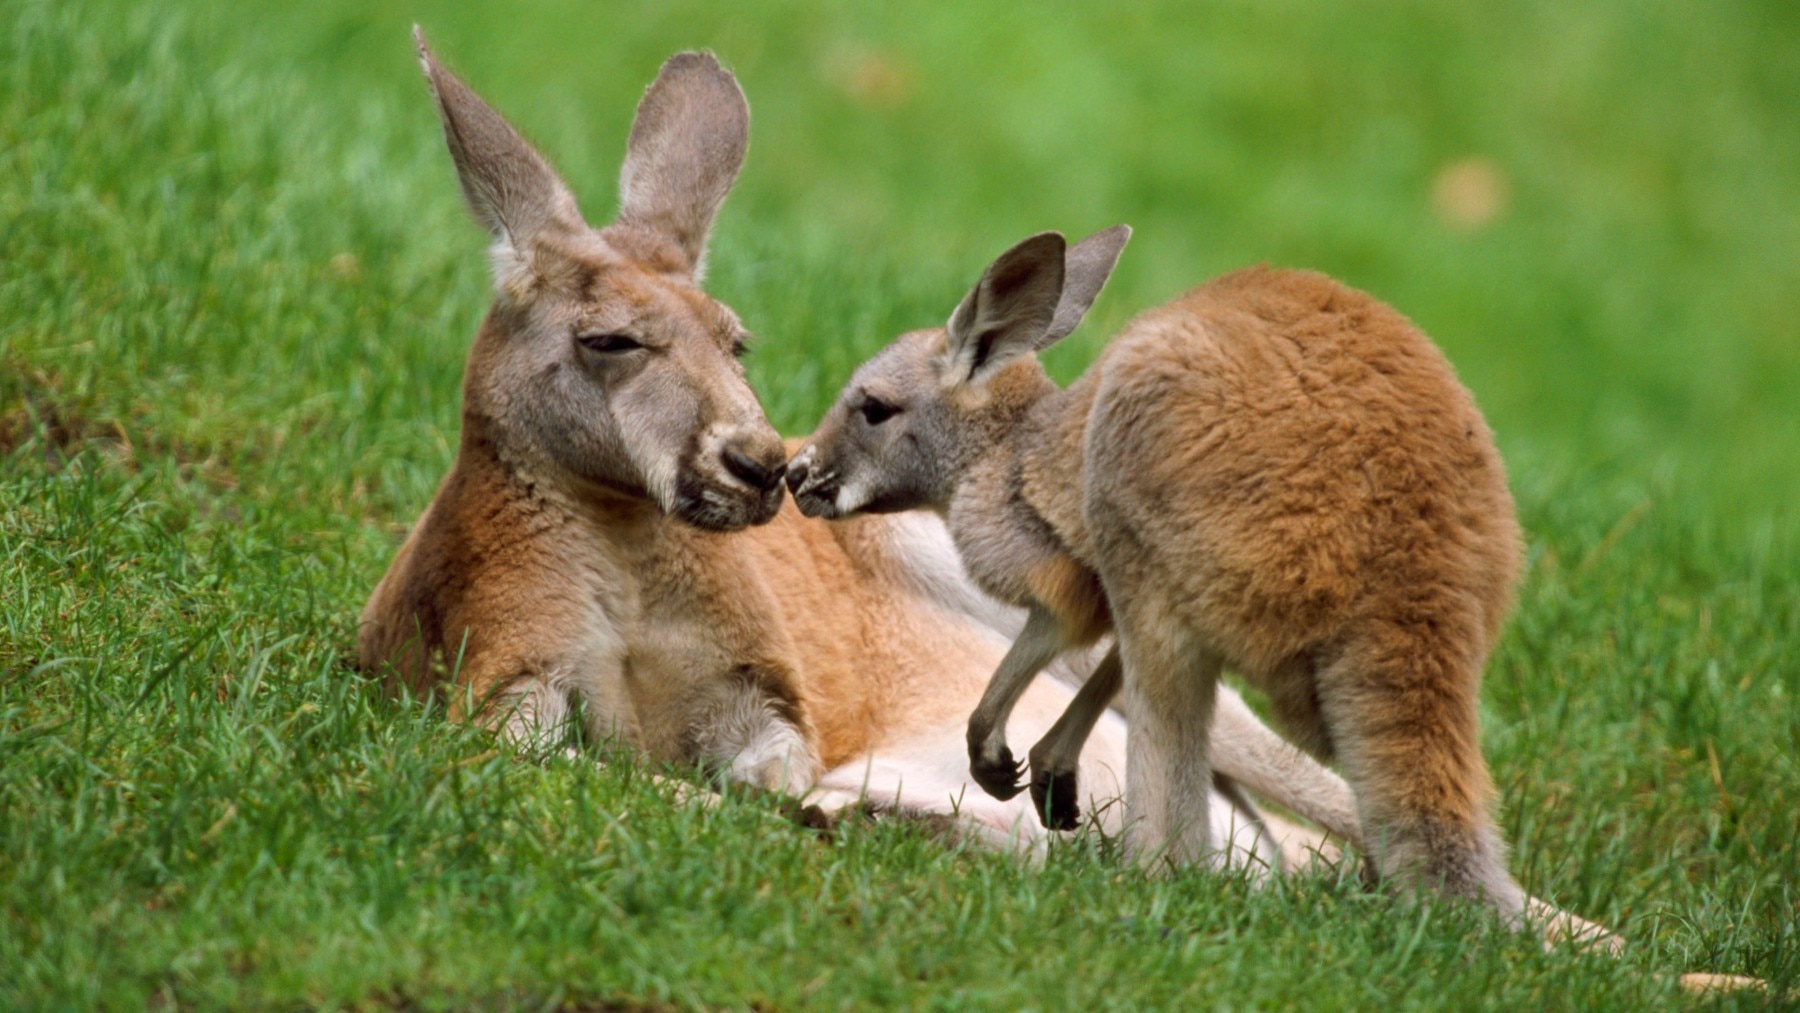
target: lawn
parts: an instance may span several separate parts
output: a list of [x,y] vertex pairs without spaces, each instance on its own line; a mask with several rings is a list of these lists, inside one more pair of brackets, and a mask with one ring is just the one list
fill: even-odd
[[[350,2],[273,5],[0,0],[0,1008],[63,1007],[1109,1007],[1659,1007],[1677,999],[1668,972],[1707,969],[1800,986],[1800,32],[1800,13],[1784,2],[1523,4],[693,4]],[[1259,260],[1329,271],[1401,307],[1442,344],[1495,427],[1529,538],[1528,578],[1484,687],[1484,731],[1517,873],[1531,889],[1629,936],[1624,961],[1543,952],[1468,911],[1366,892],[1352,879],[1301,879],[1264,889],[1200,873],[1151,880],[1083,847],[1059,848],[1043,868],[950,847],[912,827],[854,824],[823,838],[751,799],[704,811],[676,806],[633,760],[526,762],[428,706],[391,701],[349,667],[357,611],[452,457],[463,355],[489,298],[481,237],[462,207],[407,31],[419,20],[444,58],[542,144],[598,222],[608,215],[633,104],[668,52],[708,46],[737,71],[754,108],[749,164],[719,223],[707,285],[758,333],[750,377],[779,428],[804,433],[856,363],[898,330],[940,322],[991,256],[1028,232],[1132,223],[1137,235],[1087,327],[1050,356],[1053,373],[1070,379],[1129,316],[1227,268]]]

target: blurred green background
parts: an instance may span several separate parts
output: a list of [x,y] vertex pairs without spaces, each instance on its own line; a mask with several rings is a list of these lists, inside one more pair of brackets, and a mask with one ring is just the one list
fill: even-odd
[[[6,159],[8,345],[32,364],[98,380],[127,356],[134,383],[94,392],[116,410],[152,401],[189,419],[199,442],[264,433],[303,404],[364,422],[364,401],[410,387],[442,431],[453,428],[460,355],[485,300],[477,232],[463,217],[408,44],[407,25],[421,21],[444,56],[551,154],[595,220],[607,219],[631,108],[663,57],[679,47],[711,47],[738,73],[753,105],[752,156],[719,226],[711,287],[764,335],[755,375],[773,419],[788,433],[807,430],[851,365],[897,329],[937,321],[995,251],[1048,227],[1077,235],[1124,220],[1138,233],[1091,325],[1052,361],[1065,378],[1128,316],[1230,267],[1261,261],[1328,271],[1401,307],[1447,348],[1515,458],[1560,470],[1608,469],[1695,491],[1732,522],[1787,515],[1800,490],[1800,235],[1799,20],[1790,4],[1153,4],[917,7],[899,4],[156,5],[83,15],[84,5],[10,3]],[[194,303],[187,317],[74,322],[51,308],[162,294]],[[253,383],[259,416],[209,417],[189,376],[216,396]]]
[[[622,883],[563,854],[612,824],[560,808],[592,794],[598,813],[650,804],[641,782],[491,761],[480,736],[396,711],[346,671],[356,611],[451,460],[463,357],[489,298],[481,235],[464,213],[407,31],[422,22],[438,54],[542,146],[597,223],[608,219],[633,105],[670,51],[710,47],[738,74],[754,110],[749,162],[716,230],[707,285],[758,333],[750,378],[785,433],[808,430],[854,365],[898,331],[941,321],[992,255],[1028,233],[1133,224],[1137,234],[1086,328],[1051,354],[1052,372],[1070,379],[1129,316],[1225,269],[1260,260],[1330,272],[1400,307],[1443,346],[1496,429],[1530,538],[1529,579],[1486,686],[1487,734],[1521,874],[1533,887],[1647,940],[1643,968],[1713,967],[1795,980],[1800,715],[1800,9],[1792,3],[961,3],[225,3],[0,0],[0,793],[0,999],[36,1002],[383,1003],[422,993],[532,1004],[567,994],[687,1003],[1041,1002],[1057,968],[988,973],[1043,926],[1031,878],[1003,863],[927,856],[903,835],[820,855],[739,812],[665,826],[668,854],[777,856],[698,902],[683,878]],[[1091,973],[1069,1004],[1146,1003],[1228,994],[1259,1003],[1359,1004],[1324,981],[1383,960],[1390,999],[1424,1006],[1454,995],[1537,1005],[1664,1001],[1664,984],[1487,938],[1480,955],[1380,936],[1384,916],[1334,891],[1237,902],[1260,927],[1219,952],[1130,966],[1143,941],[1065,912]],[[708,903],[812,949],[875,945],[860,991],[804,991],[805,956],[747,964]],[[879,899],[921,890],[920,908],[857,937],[832,908],[786,907],[757,880],[842,874]],[[1205,922],[1205,891],[1075,862],[1052,870],[1073,891]],[[494,906],[495,858],[422,845],[473,827],[535,827],[551,843],[504,868],[520,907]],[[679,950],[680,971],[565,966],[598,932]],[[571,937],[554,925],[586,908],[558,891],[573,876],[624,908]],[[503,789],[456,788],[456,812],[433,810],[447,774],[474,760]],[[931,932],[978,894],[977,927],[940,953]],[[452,942],[511,955],[444,967],[417,956]],[[373,872],[383,848],[420,856],[431,871]],[[644,917],[620,892],[690,912],[689,922]],[[271,954],[285,937],[306,940],[298,971]],[[894,985],[928,951],[938,971]]]

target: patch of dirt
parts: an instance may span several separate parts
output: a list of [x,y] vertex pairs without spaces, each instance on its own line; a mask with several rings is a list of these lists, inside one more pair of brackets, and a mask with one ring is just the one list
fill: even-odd
[[70,407],[59,396],[55,379],[42,371],[26,366],[10,356],[0,360],[0,372],[12,374],[11,390],[0,389],[0,454],[9,456],[35,437],[40,439],[46,461],[53,463],[71,456],[90,443],[130,444],[122,427],[115,423],[87,417]]
[[1495,223],[1506,214],[1511,202],[1511,181],[1502,167],[1491,158],[1472,156],[1449,163],[1440,169],[1432,183],[1431,204],[1439,219],[1457,231],[1471,233],[1479,231]]
[[230,488],[238,484],[229,466],[216,456],[158,434],[143,421],[91,409],[65,393],[62,378],[9,356],[0,356],[0,459],[9,458],[33,442],[44,466],[56,472],[84,454],[134,473],[139,470],[139,455],[174,458],[185,477],[196,478],[216,487]]

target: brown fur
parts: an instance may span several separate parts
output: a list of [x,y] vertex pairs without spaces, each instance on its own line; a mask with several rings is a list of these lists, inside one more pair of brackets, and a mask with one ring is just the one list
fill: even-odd
[[[908,604],[914,593],[888,576],[896,567],[878,520],[832,525],[809,521],[787,506],[767,525],[728,535],[700,531],[628,500],[598,498],[576,506],[549,502],[505,478],[493,463],[470,465],[477,455],[466,444],[457,466],[371,598],[358,651],[371,668],[391,660],[394,677],[427,690],[460,658],[458,682],[481,701],[516,680],[563,667],[616,664],[618,673],[596,672],[622,689],[615,713],[629,717],[617,730],[654,759],[693,763],[691,729],[709,712],[708,699],[732,680],[755,676],[788,704],[823,766],[836,766],[881,745],[886,733],[959,717],[933,673],[967,671],[971,687],[980,683],[987,645],[961,646],[967,631],[955,618]],[[597,628],[619,643],[616,660],[591,648]]]
[[1032,599],[1056,614],[1068,633],[1069,642],[1076,647],[1090,645],[1111,631],[1112,625],[1108,604],[1097,574],[1069,558],[1052,558],[1033,567],[1024,580]]
[[1372,834],[1387,835],[1384,872],[1423,876],[1461,894],[1493,890],[1462,856],[1498,846],[1488,813],[1494,793],[1478,749],[1477,702],[1480,672],[1508,608],[1517,576],[1521,537],[1492,435],[1445,359],[1417,329],[1384,304],[1317,274],[1253,269],[1229,274],[1132,323],[1079,385],[1094,390],[1081,445],[1042,445],[1026,455],[1026,468],[1050,472],[1060,454],[1079,454],[1090,474],[1082,510],[1058,519],[1092,533],[1094,557],[1129,629],[1178,649],[1187,636],[1268,691],[1283,721],[1310,749],[1342,759]]

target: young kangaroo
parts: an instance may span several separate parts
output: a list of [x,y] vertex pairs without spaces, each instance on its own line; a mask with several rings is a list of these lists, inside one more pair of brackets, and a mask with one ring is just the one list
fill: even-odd
[[1381,876],[1485,901],[1516,922],[1527,900],[1506,870],[1476,724],[1478,679],[1513,594],[1521,542],[1500,461],[1487,426],[1438,349],[1386,305],[1320,275],[1257,268],[1226,275],[1134,320],[1075,385],[1058,390],[1033,355],[1073,330],[1108,276],[1128,233],[1120,227],[1069,249],[1054,232],[1031,237],[998,258],[941,329],[906,333],[857,372],[810,442],[790,463],[788,481],[803,512],[824,517],[925,507],[944,513],[971,577],[992,594],[1028,607],[1030,619],[970,723],[973,769],[982,784],[1016,792],[1001,730],[1007,706],[1031,675],[1062,651],[1116,630],[1117,663],[1105,665],[1049,748],[1066,754],[1122,676],[1131,728],[1127,765],[1127,842],[1138,856],[1184,862],[1212,856],[1205,794],[1213,784],[1207,746],[1219,672],[1229,665],[1268,693],[1279,719],[1309,751],[1340,761],[1356,794],[1365,843]]

